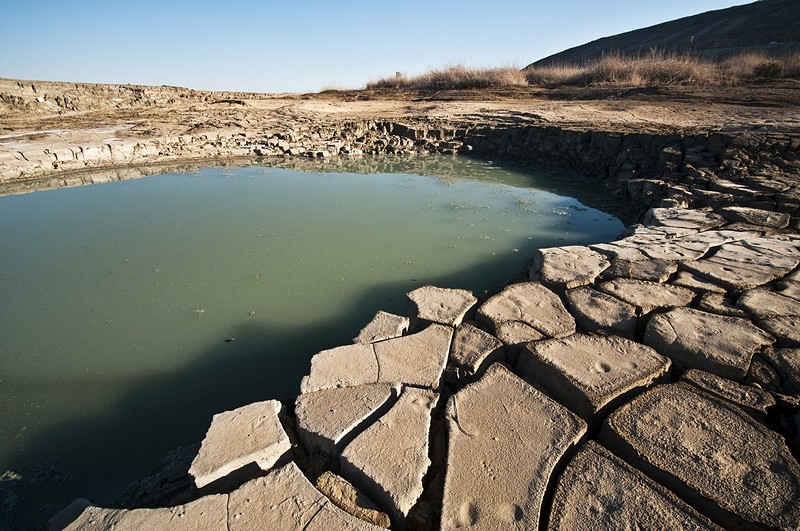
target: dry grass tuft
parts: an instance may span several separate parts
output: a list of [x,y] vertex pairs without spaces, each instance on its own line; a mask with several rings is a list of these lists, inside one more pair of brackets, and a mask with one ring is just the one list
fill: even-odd
[[660,53],[651,53],[644,56],[630,57],[619,55],[608,55],[579,67],[572,65],[559,65],[529,68],[525,71],[528,82],[532,84],[555,85],[561,84],[574,85],[608,84],[627,86],[646,86],[650,85],[716,83],[720,81],[719,67],[715,64],[701,61],[685,55],[672,55]]
[[476,69],[463,66],[455,66],[438,69],[416,76],[408,77],[400,73],[367,84],[366,89],[441,90],[519,86],[607,85],[633,87],[675,85],[733,85],[745,80],[787,77],[800,77],[800,51],[778,58],[759,52],[749,52],[728,58],[720,62],[705,60],[686,54],[682,55],[653,51],[639,56],[626,56],[619,54],[610,54],[580,66],[566,64],[527,68],[521,71],[513,67]]
[[524,73],[517,68],[513,67],[478,69],[459,65],[431,71],[414,77],[407,77],[399,72],[393,77],[384,78],[367,84],[367,89],[378,89],[385,88],[419,90],[436,90],[482,88],[527,85]]

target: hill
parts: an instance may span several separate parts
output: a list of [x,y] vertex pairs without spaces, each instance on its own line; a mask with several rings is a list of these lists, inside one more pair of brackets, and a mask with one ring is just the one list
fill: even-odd
[[784,56],[800,49],[800,0],[761,0],[750,4],[712,11],[596,40],[552,55],[530,64],[527,68],[562,64],[579,65],[598,59],[605,55],[616,54],[627,56],[639,56],[655,50],[669,54],[690,54],[703,59],[718,60],[748,52],[762,52],[774,56]]

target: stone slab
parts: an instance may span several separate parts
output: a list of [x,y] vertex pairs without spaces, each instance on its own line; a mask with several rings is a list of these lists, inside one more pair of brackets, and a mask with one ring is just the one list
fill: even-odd
[[507,346],[514,347],[532,341],[541,340],[547,337],[527,324],[517,321],[505,321],[496,325],[495,335]]
[[538,530],[542,503],[550,476],[559,461],[584,435],[587,426],[577,416],[516,376],[500,364],[493,364],[481,379],[467,386],[451,397],[447,406],[447,415],[449,439],[441,521],[441,529],[446,530],[464,527],[490,530],[505,529]]
[[406,387],[395,405],[384,416],[354,439],[341,453],[341,475],[357,486],[380,505],[390,516],[394,525],[402,529],[409,511],[423,492],[422,480],[430,465],[428,453],[431,413],[439,397],[433,391]]
[[253,463],[262,470],[267,471],[291,449],[290,441],[280,422],[279,416],[283,411],[282,405],[277,399],[250,404],[233,410],[214,415],[210,426],[201,444],[200,450],[190,466],[189,473],[194,479],[195,485],[200,488],[225,477]]
[[720,529],[672,493],[629,465],[595,442],[589,441],[571,461],[559,479],[556,487],[547,530],[552,531],[638,529],[659,529],[692,530]]
[[427,285],[407,293],[407,297],[412,301],[412,313],[418,319],[450,326],[456,326],[461,323],[466,314],[477,302],[477,298],[469,291],[461,289],[449,289]]
[[610,258],[631,261],[636,261],[649,260],[650,258],[639,250],[638,245],[628,242],[620,241],[610,243],[594,244],[589,246],[591,249],[599,252]]
[[784,279],[785,280],[778,281],[775,286],[775,292],[786,297],[788,297],[798,301],[800,301],[800,282]]
[[748,318],[748,313],[738,307],[727,297],[722,294],[712,292],[703,294],[697,306],[697,309],[706,312],[720,315],[744,318]]
[[259,529],[270,529],[292,531],[326,531],[330,530],[375,531],[382,529],[347,513],[337,507],[314,487],[294,463],[291,462],[285,466],[272,472],[266,476],[255,479],[243,485],[229,495],[227,531],[249,531]]
[[734,407],[687,384],[679,383],[656,387],[617,410],[604,422],[599,441],[655,480],[679,495],[723,527],[733,529],[789,529],[800,527],[800,466],[790,453],[782,437]]
[[685,263],[680,266],[691,272],[706,278],[729,289],[738,291],[758,287],[783,277],[796,268],[800,260],[800,254],[791,243],[772,238],[751,238],[723,245],[709,258]]
[[717,210],[717,212],[730,223],[744,223],[768,228],[781,229],[788,226],[791,218],[789,214],[769,211],[747,207],[735,206],[727,206]]
[[517,321],[528,325],[547,337],[565,337],[575,332],[575,320],[566,310],[557,295],[538,282],[526,282],[511,285],[507,287],[500,293],[487,300],[478,310],[478,318],[494,327],[495,331],[500,323]]
[[561,291],[593,283],[600,273],[610,266],[604,256],[588,247],[575,245],[569,246],[540,249],[534,254],[533,265],[530,278],[539,280],[550,288]]
[[643,220],[644,226],[685,228],[700,231],[707,230],[722,226],[726,223],[725,219],[721,216],[713,212],[696,209],[664,208],[652,208],[646,214]]
[[623,278],[661,283],[668,281],[673,274],[677,272],[678,268],[677,263],[671,261],[656,259],[651,259],[635,261],[613,259],[609,267],[602,273],[602,279],[609,280],[619,278]]
[[800,302],[792,298],[764,289],[754,289],[743,292],[737,301],[737,305],[744,309],[756,320],[766,319],[776,317],[789,317],[791,316],[800,318]]
[[756,351],[771,344],[774,339],[747,320],[734,317],[721,316],[687,308],[676,308],[666,313],[653,316],[648,323],[643,342],[685,368],[696,368],[735,380],[742,380],[747,372],[752,358]]
[[698,293],[703,293],[708,292],[724,294],[726,293],[726,289],[703,278],[686,271],[679,271],[674,279],[670,283],[674,285],[684,287],[692,290]]
[[796,348],[800,347],[800,325],[797,317],[792,316],[790,317],[776,317],[762,320],[757,322],[759,327],[775,337],[777,346],[787,348]]
[[378,311],[372,320],[362,329],[357,337],[353,340],[355,343],[366,344],[402,336],[409,329],[409,318],[382,311]]
[[693,291],[677,286],[652,282],[619,278],[599,284],[598,289],[638,308],[641,313],[648,313],[654,309],[688,305],[696,295]]
[[649,347],[622,337],[577,333],[567,338],[546,340],[528,344],[521,354],[517,367],[519,374],[532,383],[541,387],[562,404],[591,424],[600,415],[637,390],[642,390],[653,383],[666,377],[670,367],[670,361]]
[[301,394],[297,397],[295,405],[295,414],[297,422],[297,434],[306,449],[309,453],[319,453],[333,455],[335,451],[341,450],[341,444],[357,428],[387,405],[388,400],[399,394],[399,386],[381,383],[350,387],[322,389],[314,392]]
[[574,317],[579,328],[585,331],[592,332],[601,330],[631,338],[634,336],[637,324],[636,307],[617,298],[589,287],[581,287],[569,290],[565,294],[565,301],[570,312]]
[[755,387],[743,385],[728,379],[703,371],[693,369],[686,371],[680,379],[704,391],[726,400],[739,407],[750,415],[760,418],[764,418],[770,409],[775,406],[775,399],[768,393]]
[[490,334],[474,326],[467,324],[461,324],[456,328],[447,365],[453,369],[457,378],[472,378],[482,373],[492,362],[501,361],[504,356],[503,342]]
[[783,348],[772,351],[768,351],[765,355],[771,364],[779,372],[782,382],[782,389],[783,393],[793,395],[800,395],[800,349],[796,348]]
[[309,374],[301,380],[301,392],[306,393],[326,388],[353,386],[375,383],[378,381],[378,364],[373,344],[353,344],[322,351],[312,356]]
[[148,529],[166,529],[178,531],[227,531],[227,513],[228,494],[208,495],[184,505],[164,508],[118,509],[99,508],[92,506],[86,508],[75,520],[65,527],[65,531],[138,531]]
[[386,383],[393,383],[400,382],[405,384],[435,389],[439,387],[442,374],[447,363],[453,332],[451,327],[436,324],[432,324],[422,331],[409,335],[373,344],[378,366],[377,382]]

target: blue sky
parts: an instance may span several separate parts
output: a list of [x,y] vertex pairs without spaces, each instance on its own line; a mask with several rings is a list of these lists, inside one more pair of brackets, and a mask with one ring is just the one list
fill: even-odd
[[735,0],[563,0],[551,1],[515,0],[494,2],[467,0],[348,1],[160,0],[0,0],[0,77],[24,79],[184,86],[199,89],[274,92],[305,92],[331,88],[361,88],[367,82],[400,71],[411,76],[433,68],[456,64],[478,67],[515,65],[521,67],[555,52],[603,37],[706,11],[749,3]]

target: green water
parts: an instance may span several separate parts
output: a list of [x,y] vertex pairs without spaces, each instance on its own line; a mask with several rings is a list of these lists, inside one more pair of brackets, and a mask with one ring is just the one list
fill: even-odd
[[42,520],[76,497],[88,497],[100,504],[112,504],[126,485],[158,466],[159,458],[174,448],[201,440],[213,413],[268,398],[292,399],[314,352],[349,342],[378,310],[406,312],[405,292],[425,284],[493,291],[518,274],[536,248],[612,240],[624,228],[617,218],[554,192],[582,195],[588,203],[605,201],[602,191],[570,176],[471,160],[429,158],[410,161],[366,159],[356,166],[302,166],[302,170],[268,167],[216,168],[0,198],[0,472],[13,471],[0,482],[0,526],[17,528]]

